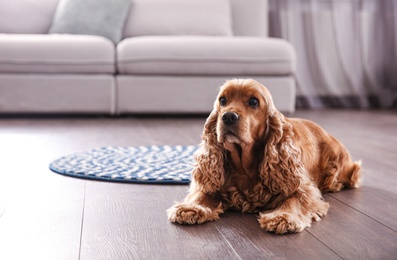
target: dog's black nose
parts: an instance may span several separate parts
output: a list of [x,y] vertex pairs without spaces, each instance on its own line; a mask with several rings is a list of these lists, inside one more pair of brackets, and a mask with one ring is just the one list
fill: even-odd
[[232,125],[238,121],[239,117],[239,115],[237,113],[233,112],[227,112],[222,115],[222,120],[225,124],[229,126]]

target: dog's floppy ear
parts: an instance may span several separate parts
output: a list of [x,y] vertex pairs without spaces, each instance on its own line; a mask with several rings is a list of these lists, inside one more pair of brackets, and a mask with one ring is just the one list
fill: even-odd
[[192,175],[198,185],[199,189],[206,193],[213,193],[220,189],[224,182],[224,148],[218,143],[217,138],[216,127],[218,115],[217,109],[216,111],[215,107],[209,116],[206,121],[202,135],[202,142],[198,151],[195,155],[196,161],[197,163],[193,171]]
[[264,159],[263,159],[260,171],[260,175],[264,183],[273,194],[281,194],[288,196],[297,190],[300,184],[304,168],[300,158],[300,150],[293,144],[292,139],[293,133],[291,124],[285,120],[285,118],[274,106],[270,97],[268,108],[267,129],[265,137],[265,142]]

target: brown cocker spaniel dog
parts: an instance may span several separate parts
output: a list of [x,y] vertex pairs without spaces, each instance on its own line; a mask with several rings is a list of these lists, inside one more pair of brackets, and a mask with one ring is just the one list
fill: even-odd
[[327,212],[329,204],[323,200],[321,192],[336,192],[344,188],[358,188],[360,183],[360,162],[353,162],[346,147],[316,124],[308,120],[288,118],[282,115],[275,107],[269,91],[259,82],[248,79],[235,79],[225,83],[221,88],[213,109],[205,124],[200,148],[196,155],[197,163],[192,174],[192,180],[188,195],[182,203],[177,203],[167,211],[169,220],[182,224],[197,224],[218,219],[220,214],[229,209],[245,212],[259,212],[259,222],[262,229],[279,234],[289,232],[299,232],[310,226],[313,221],[319,221]]

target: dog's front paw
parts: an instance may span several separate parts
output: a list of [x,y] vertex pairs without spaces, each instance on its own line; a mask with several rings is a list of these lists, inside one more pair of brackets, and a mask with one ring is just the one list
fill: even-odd
[[181,224],[201,224],[207,221],[211,221],[215,220],[219,218],[219,211],[215,210],[211,210],[210,208],[198,205],[191,205],[180,203],[181,204],[176,204],[167,210],[168,219],[172,222],[175,222]]
[[322,208],[323,209],[318,209],[318,211],[310,213],[311,219],[313,222],[317,222],[321,220],[326,214],[329,206],[328,205],[327,203],[326,207]]
[[259,221],[260,225],[264,230],[278,234],[291,233],[295,233],[303,231],[305,228],[310,226],[310,221],[309,223],[305,223],[298,217],[286,212],[273,212],[269,213],[260,213]]

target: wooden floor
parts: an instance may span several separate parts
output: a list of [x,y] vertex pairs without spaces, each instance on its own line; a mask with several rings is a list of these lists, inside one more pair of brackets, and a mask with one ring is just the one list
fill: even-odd
[[198,145],[205,118],[150,118],[95,118],[53,119],[0,118],[0,259],[256,259],[397,259],[397,111],[335,111],[298,111],[294,116],[314,120],[346,144],[354,159],[362,159],[365,174],[362,188],[323,196],[331,205],[328,215],[321,221],[299,234],[279,235],[270,234],[260,229],[256,215],[232,212],[224,213],[219,221],[195,226],[184,226],[172,224],[167,220],[165,211],[174,201],[183,200],[188,186],[165,185],[123,184],[84,180],[61,176],[48,170],[48,164],[60,156],[103,146],[170,145]]

